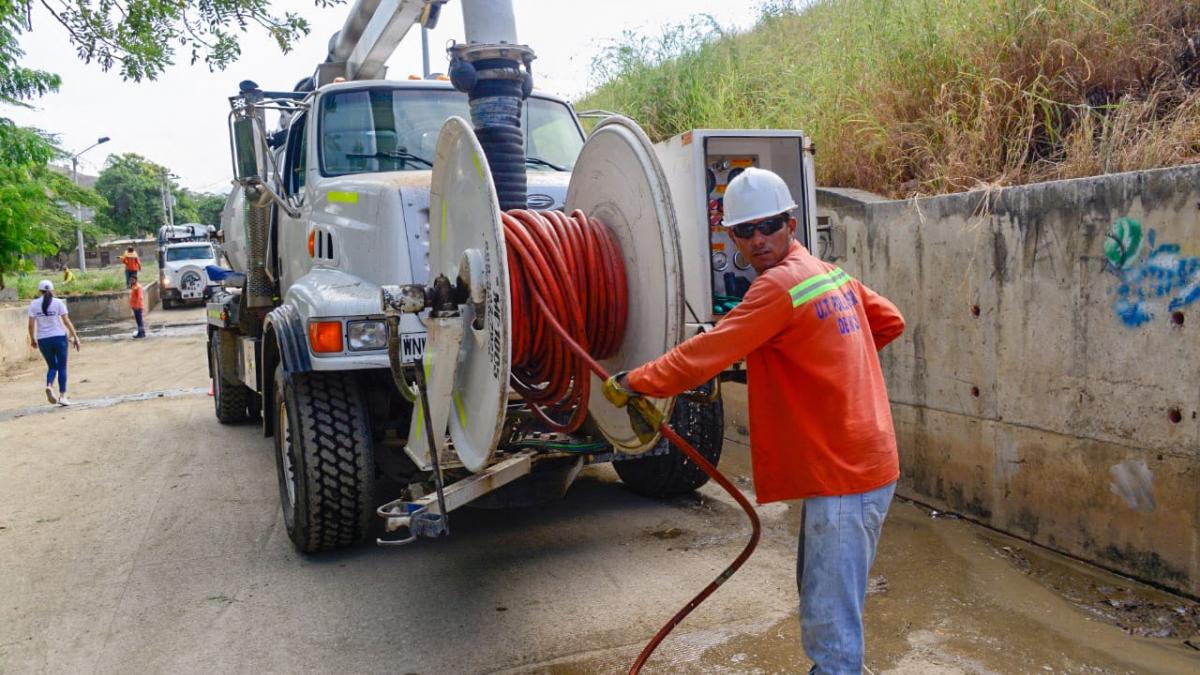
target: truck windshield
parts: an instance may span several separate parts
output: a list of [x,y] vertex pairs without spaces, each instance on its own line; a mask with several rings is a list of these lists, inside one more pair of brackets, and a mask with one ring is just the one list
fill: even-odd
[[193,246],[188,246],[168,248],[165,252],[165,261],[172,262],[188,260],[204,260],[214,258],[213,251],[210,245],[197,245]]
[[[460,92],[447,90],[388,88],[381,87],[333,93],[323,98],[319,123],[321,142],[321,169],[324,176],[356,173],[431,169],[438,136],[445,119],[456,115],[470,120],[467,97]],[[530,97],[523,107],[523,122],[529,171],[570,171],[583,144],[582,134],[567,106],[554,100]]]

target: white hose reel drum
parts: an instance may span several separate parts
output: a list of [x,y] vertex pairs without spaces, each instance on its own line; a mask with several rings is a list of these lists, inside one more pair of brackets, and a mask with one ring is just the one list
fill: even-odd
[[[578,209],[604,223],[617,237],[625,262],[629,303],[625,337],[616,355],[600,363],[609,372],[633,369],[664,354],[681,341],[684,328],[684,294],[678,229],[667,181],[647,136],[633,120],[615,115],[604,120],[590,134],[573,169],[565,204],[568,212]],[[630,427],[627,411],[613,407],[603,396],[599,379],[593,375],[589,411],[599,431],[619,450],[632,455],[652,448],[657,441],[642,443]],[[673,399],[654,400],[655,407],[668,419]]]
[[[474,472],[486,467],[501,439],[507,406],[511,353],[511,304],[507,257],[497,198],[486,157],[468,121],[454,116],[444,123],[437,144],[433,167],[430,200],[430,279],[444,274],[453,284],[460,277],[471,282],[472,301],[480,301],[483,316],[476,317],[475,302],[466,304],[461,318],[463,329],[456,371],[448,398],[438,399],[430,392],[431,414],[441,406],[449,408],[449,432],[456,452],[465,467]],[[432,334],[427,345],[427,353],[435,348]],[[433,370],[450,364],[434,362]]]

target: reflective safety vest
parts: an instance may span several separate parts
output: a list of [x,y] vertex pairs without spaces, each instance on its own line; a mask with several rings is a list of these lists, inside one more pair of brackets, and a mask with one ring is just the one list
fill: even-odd
[[694,336],[661,357],[629,373],[629,384],[634,390],[656,397],[672,396],[699,385],[740,359],[746,359],[752,466],[757,500],[761,503],[814,496],[857,494],[885,485],[899,478],[898,454],[888,396],[877,352],[904,331],[904,320],[895,305],[837,267],[815,257],[793,240],[783,261],[757,276],[743,300],[710,331]]

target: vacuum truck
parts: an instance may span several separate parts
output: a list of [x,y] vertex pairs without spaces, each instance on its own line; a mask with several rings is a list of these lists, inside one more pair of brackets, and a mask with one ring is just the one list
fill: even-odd
[[[377,521],[386,532],[378,543],[401,543],[448,534],[448,512],[466,503],[504,505],[561,495],[584,464],[610,461],[628,489],[653,498],[681,494],[701,486],[707,477],[658,435],[639,434],[625,413],[603,402],[598,381],[570,366],[537,380],[561,361],[554,345],[542,347],[535,296],[552,285],[570,261],[545,261],[540,273],[526,265],[512,238],[572,225],[592,238],[562,246],[590,262],[598,245],[612,259],[594,283],[561,306],[583,325],[602,310],[623,326],[600,358],[612,371],[636,367],[718,320],[744,292],[754,274],[719,226],[722,189],[747,165],[773,169],[787,180],[799,203],[797,236],[805,245],[814,240],[815,210],[811,146],[798,131],[695,130],[653,146],[636,124],[619,116],[607,119],[586,136],[569,102],[533,88],[533,50],[517,41],[511,2],[463,1],[465,41],[450,46],[449,79],[387,80],[384,63],[411,26],[433,27],[444,3],[436,0],[358,0],[316,71],[289,90],[270,92],[247,80],[230,100],[230,141],[235,186],[223,211],[224,256],[233,268],[207,305],[209,363],[216,417],[223,424],[259,419],[264,435],[273,439],[281,501],[288,533],[297,550],[311,552],[351,545],[368,537]],[[652,402],[714,464],[722,449],[723,413],[718,380],[687,398]],[[619,304],[599,308],[611,290],[620,287]],[[546,279],[519,281],[535,271]]]

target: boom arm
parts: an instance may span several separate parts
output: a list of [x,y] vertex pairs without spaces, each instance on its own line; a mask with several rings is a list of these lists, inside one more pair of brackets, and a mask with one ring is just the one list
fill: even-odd
[[359,0],[359,5],[379,5],[377,9],[365,27],[361,37],[349,55],[346,68],[347,80],[379,79],[387,72],[384,64],[394,51],[414,24],[418,22],[429,5],[428,0]]
[[431,28],[435,25],[441,6],[448,0],[357,0],[351,7],[343,27],[332,39],[328,61],[317,69],[316,85],[321,86],[340,76],[348,80],[382,79],[386,73],[385,63],[413,26],[418,24]]

